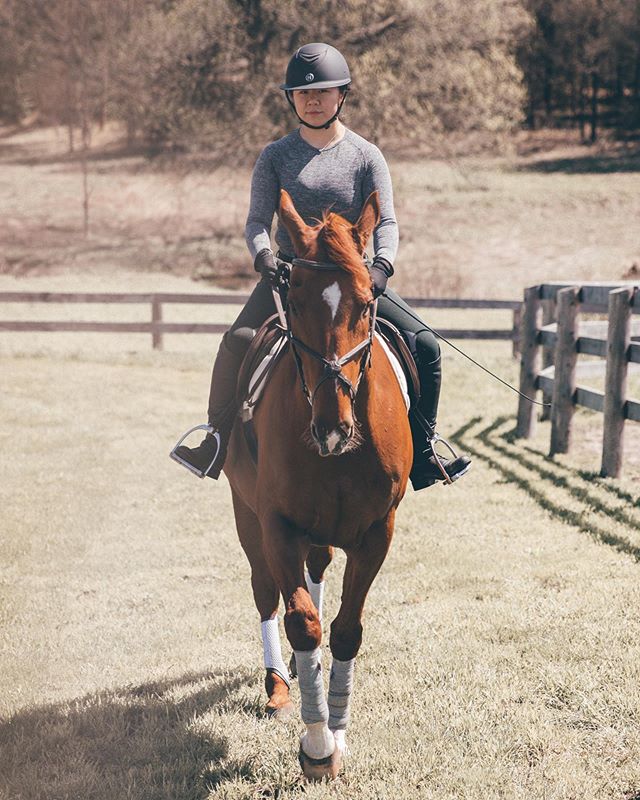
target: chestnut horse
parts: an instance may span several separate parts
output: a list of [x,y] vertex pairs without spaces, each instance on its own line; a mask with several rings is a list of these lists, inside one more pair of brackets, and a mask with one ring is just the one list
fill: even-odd
[[[362,257],[367,242],[380,217],[377,192],[369,197],[356,224],[329,212],[317,226],[308,226],[298,214],[289,195],[282,190],[278,217],[289,233],[297,255],[291,273],[287,307],[289,349],[276,366],[253,417],[258,444],[257,466],[252,459],[239,424],[234,427],[225,468],[231,487],[239,539],[251,565],[253,594],[262,620],[269,713],[284,715],[290,711],[288,677],[277,638],[277,614],[281,594],[286,608],[283,627],[294,652],[301,696],[301,713],[307,729],[301,739],[300,761],[307,778],[336,777],[343,757],[355,658],[362,642],[362,614],[366,595],[388,552],[393,533],[396,508],[404,495],[413,455],[410,428],[401,389],[383,348],[373,334],[374,305],[371,278]],[[335,546],[343,549],[347,556],[340,611],[331,624],[330,647],[333,659],[328,701],[324,693],[320,661],[321,625],[318,591]],[[310,579],[311,596],[305,576],[305,561]]]

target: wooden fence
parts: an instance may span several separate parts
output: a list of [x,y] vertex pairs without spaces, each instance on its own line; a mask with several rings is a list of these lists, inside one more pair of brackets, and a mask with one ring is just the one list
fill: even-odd
[[[624,420],[640,421],[640,402],[626,397],[628,363],[640,363],[640,337],[633,334],[632,327],[640,334],[640,327],[632,324],[632,315],[640,313],[640,287],[631,283],[588,283],[576,285],[561,283],[550,283],[528,288],[525,292],[522,326],[520,391],[526,395],[534,397],[537,389],[543,390],[543,398],[550,400],[551,435],[550,455],[568,452],[571,444],[572,419],[575,406],[582,406],[604,413],[604,426],[601,475],[619,477],[622,468]],[[578,362],[578,353],[606,358],[605,392],[600,392],[577,385],[576,375],[584,370]],[[535,406],[521,397],[518,408],[517,435],[526,439],[533,434],[536,419]],[[579,321],[578,315],[582,312],[608,314],[608,322]],[[547,348],[544,368],[540,370],[540,350]],[[587,372],[593,365],[585,364]]]
[[[213,294],[133,293],[129,294],[104,293],[0,292],[0,303],[91,303],[110,304],[117,303],[150,305],[150,322],[93,322],[0,320],[0,331],[52,331],[149,333],[152,337],[152,346],[156,349],[162,349],[163,334],[190,333],[222,333],[228,329],[229,324],[169,322],[163,321],[163,305],[168,304],[183,304],[240,305],[246,302],[250,295],[237,293]],[[521,301],[456,299],[406,298],[407,302],[413,307],[511,310],[513,314],[512,328],[500,329],[439,329],[440,333],[447,338],[493,340],[509,340],[513,342],[514,357],[519,354]]]

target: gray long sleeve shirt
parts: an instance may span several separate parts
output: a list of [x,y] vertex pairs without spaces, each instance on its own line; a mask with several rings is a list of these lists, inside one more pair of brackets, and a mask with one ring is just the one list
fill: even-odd
[[[392,185],[389,170],[383,155],[376,146],[347,129],[343,138],[333,146],[320,151],[305,141],[297,130],[270,144],[263,150],[255,165],[252,178],[250,207],[245,229],[246,242],[253,259],[261,249],[271,248],[270,233],[274,214],[278,209],[280,189],[285,189],[289,193],[298,212],[307,224],[315,225],[325,211],[330,210],[353,222],[357,221],[367,197],[376,189],[379,193],[381,219],[373,234],[374,253],[394,263],[398,246],[398,229],[394,211]],[[275,235],[275,241],[280,251],[289,255],[296,255],[285,227],[278,222]]]

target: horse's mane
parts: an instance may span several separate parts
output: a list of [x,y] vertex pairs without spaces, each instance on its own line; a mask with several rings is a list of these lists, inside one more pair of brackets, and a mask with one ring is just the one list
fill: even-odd
[[357,284],[365,283],[368,287],[371,282],[370,275],[356,244],[353,234],[353,225],[341,216],[332,212],[323,215],[319,236],[329,259],[344,271],[352,275]]

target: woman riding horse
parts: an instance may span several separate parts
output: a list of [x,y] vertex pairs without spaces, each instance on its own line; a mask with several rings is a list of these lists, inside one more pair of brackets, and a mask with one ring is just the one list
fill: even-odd
[[378,299],[378,316],[390,321],[402,332],[416,360],[421,384],[420,398],[410,417],[414,447],[414,460],[410,478],[416,491],[444,480],[447,484],[460,478],[470,467],[470,459],[464,454],[450,460],[435,454],[436,419],[441,382],[440,348],[435,337],[396,293],[387,288],[398,248],[398,229],[394,210],[391,180],[386,161],[377,147],[345,127],[339,119],[351,82],[348,65],[341,53],[329,44],[311,43],[298,49],[289,62],[282,88],[301,125],[291,133],[268,145],[262,152],[253,170],[250,207],[245,230],[247,244],[261,278],[244,309],[222,340],[213,369],[208,408],[208,434],[195,449],[182,445],[172,451],[173,458],[201,477],[218,478],[224,463],[229,439],[237,413],[236,388],[239,369],[253,334],[275,310],[272,288],[280,260],[291,262],[297,254],[289,233],[279,218],[275,238],[279,253],[274,257],[270,237],[273,216],[278,210],[281,189],[286,190],[301,217],[308,223],[320,219],[329,208],[353,223],[360,217],[365,201],[373,191],[378,192],[381,216],[373,235],[374,255],[370,270],[374,296]]

